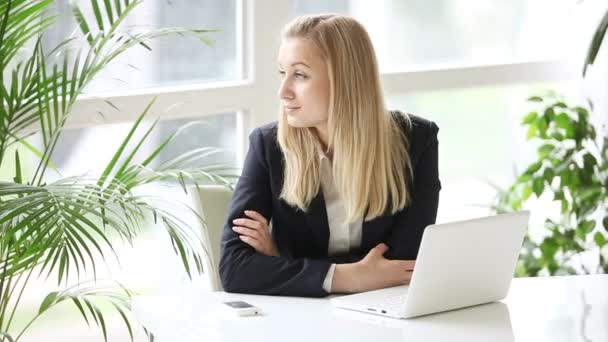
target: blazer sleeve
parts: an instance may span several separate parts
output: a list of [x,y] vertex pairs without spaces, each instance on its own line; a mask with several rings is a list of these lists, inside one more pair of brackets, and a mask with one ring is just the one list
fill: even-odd
[[329,261],[304,258],[295,259],[283,257],[267,256],[257,252],[254,248],[241,241],[238,236],[231,228],[233,219],[244,217],[244,210],[254,210],[260,213],[270,221],[272,217],[272,197],[269,166],[266,160],[262,132],[258,127],[249,136],[249,150],[246,156],[242,172],[235,189],[228,212],[227,219],[222,232],[219,268],[220,277],[224,291],[255,294],[318,297],[329,295],[322,287],[325,277],[331,264]]
[[412,201],[409,207],[398,213],[390,236],[387,242],[389,249],[385,257],[389,259],[409,260],[416,259],[424,230],[429,225],[434,224],[436,220],[441,184],[438,173],[438,142],[437,135],[439,128],[433,121],[427,127],[422,151],[414,170],[412,197]]

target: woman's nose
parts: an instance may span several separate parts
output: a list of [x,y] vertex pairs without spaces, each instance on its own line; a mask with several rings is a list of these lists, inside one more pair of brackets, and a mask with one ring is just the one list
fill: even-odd
[[288,81],[287,80],[283,80],[280,86],[278,91],[278,95],[280,99],[292,99],[294,98],[294,94]]

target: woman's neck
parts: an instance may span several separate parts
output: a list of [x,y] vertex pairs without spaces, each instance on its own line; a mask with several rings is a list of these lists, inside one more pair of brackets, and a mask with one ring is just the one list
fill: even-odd
[[332,150],[328,150],[328,131],[326,123],[325,125],[315,126],[318,138],[324,153],[325,153],[327,157],[331,160],[333,159],[333,148]]

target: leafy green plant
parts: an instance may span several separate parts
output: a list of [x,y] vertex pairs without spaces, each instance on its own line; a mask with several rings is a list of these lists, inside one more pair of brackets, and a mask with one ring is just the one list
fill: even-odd
[[[598,136],[595,128],[589,121],[590,102],[588,107],[568,105],[563,97],[554,93],[549,93],[543,96],[532,96],[529,101],[539,104],[539,109],[528,113],[523,120],[522,124],[527,127],[527,139],[540,143],[537,149],[537,160],[527,167],[523,173],[519,174],[515,183],[506,189],[499,192],[493,207],[496,212],[507,212],[520,210],[525,202],[532,196],[540,197],[544,192],[549,194],[562,206],[559,220],[547,219],[544,224],[544,237],[539,241],[535,241],[528,235],[525,240],[516,271],[517,276],[535,276],[545,272],[551,275],[603,272],[608,272],[607,247],[608,235],[608,136]],[[594,269],[582,262],[581,255],[590,251],[596,254],[597,265]]]
[[[498,194],[491,208],[498,213],[520,210],[525,202],[533,195],[539,197],[546,192],[553,195],[553,200],[560,204],[561,212],[559,220],[545,219],[543,237],[539,242],[526,235],[516,270],[516,276],[536,276],[545,272],[551,275],[602,272],[608,273],[608,208],[608,131],[604,137],[598,135],[594,127],[589,121],[589,113],[593,111],[592,103],[588,100],[588,106],[569,106],[563,97],[552,91],[543,96],[531,96],[528,101],[539,103],[540,109],[527,114],[522,124],[527,127],[527,139],[539,142],[536,161],[527,167],[507,189],[496,187]],[[606,10],[592,37],[583,66],[582,75],[585,76],[589,65],[593,65],[599,53],[608,28],[608,10]],[[582,255],[590,252],[597,254],[597,264],[595,269],[583,262]]]
[[[143,128],[144,119],[151,109],[153,101],[147,105],[100,176],[96,178],[68,177],[47,183],[46,171],[54,168],[51,159],[75,102],[92,79],[120,54],[138,45],[148,49],[147,42],[155,38],[174,34],[194,36],[204,43],[209,44],[206,34],[211,31],[180,28],[165,28],[141,32],[124,31],[120,23],[143,1],[117,0],[91,1],[94,19],[88,20],[76,3],[70,6],[83,38],[71,37],[48,52],[43,48],[42,39],[46,30],[57,22],[57,17],[47,15],[53,0],[5,0],[0,3],[0,68],[4,77],[0,87],[0,165],[14,162],[14,179],[0,181],[0,341],[18,341],[35,320],[59,303],[71,301],[88,323],[94,322],[108,339],[103,310],[95,302],[102,298],[121,315],[133,340],[132,324],[128,316],[131,292],[119,285],[100,287],[97,282],[75,285],[63,291],[49,293],[42,302],[38,312],[21,331],[13,331],[15,314],[30,280],[43,275],[56,277],[58,285],[67,284],[69,276],[75,274],[78,279],[91,272],[96,280],[96,264],[110,252],[116,255],[112,242],[115,238],[132,242],[147,219],[153,219],[166,228],[176,254],[180,257],[188,275],[202,271],[203,246],[192,230],[182,218],[164,209],[148,197],[135,194],[133,190],[145,184],[162,181],[176,181],[184,187],[186,182],[210,181],[230,186],[236,176],[234,168],[220,163],[205,163],[205,159],[221,150],[204,147],[187,152],[152,168],[151,164],[179,132],[175,133],[165,140],[150,154],[142,155],[141,147],[157,124],[156,120],[145,130],[142,138],[134,139]],[[39,156],[39,161],[31,174],[25,173],[22,164],[23,151]],[[42,147],[40,152],[25,139],[35,132],[41,135]]]

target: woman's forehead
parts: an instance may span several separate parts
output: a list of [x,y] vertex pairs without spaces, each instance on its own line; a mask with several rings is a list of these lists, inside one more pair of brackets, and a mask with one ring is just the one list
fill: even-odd
[[295,64],[301,63],[302,64],[309,67],[313,67],[323,62],[319,50],[313,42],[305,38],[287,38],[282,40],[278,56],[278,63],[283,67],[289,67]]

